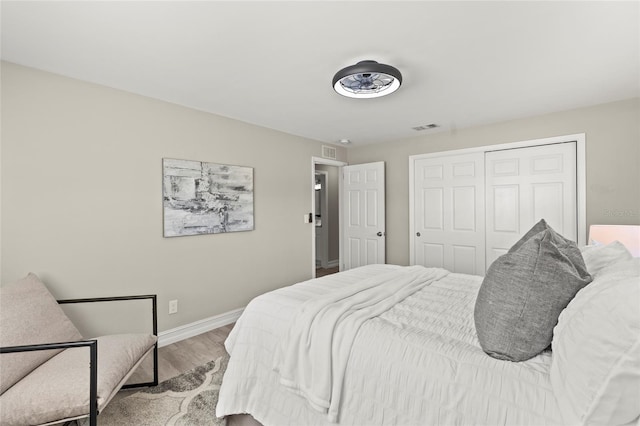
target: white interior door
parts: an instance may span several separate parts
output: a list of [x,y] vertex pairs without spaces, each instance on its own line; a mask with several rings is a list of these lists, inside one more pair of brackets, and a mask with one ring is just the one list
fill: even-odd
[[423,158],[414,162],[413,185],[413,249],[412,263],[429,267],[440,267],[454,272],[483,275],[484,271],[485,254],[484,227],[485,222],[484,209],[484,154],[480,152],[469,154]]
[[343,214],[343,266],[342,271],[369,264],[385,264],[385,183],[384,162],[371,163],[347,166],[343,167],[343,206],[342,210]]
[[487,267],[499,256],[507,252],[514,243],[539,220],[544,218],[551,227],[565,237],[574,241],[578,241],[577,212],[576,142],[569,142],[556,144],[507,150],[486,152],[486,204],[487,208],[486,241]]

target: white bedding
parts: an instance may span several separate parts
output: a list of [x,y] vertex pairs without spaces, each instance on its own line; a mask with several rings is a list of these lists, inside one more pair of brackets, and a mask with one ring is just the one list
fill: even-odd
[[[526,362],[514,363],[491,358],[483,352],[477,341],[473,317],[474,303],[482,278],[474,276],[451,273],[418,290],[376,317],[364,321],[356,333],[344,372],[336,419],[339,424],[358,425],[453,425],[474,424],[497,425],[543,425],[563,423],[549,377],[551,354],[546,352]],[[279,351],[302,304],[314,297],[319,297],[333,291],[340,292],[365,280],[407,268],[391,265],[372,265],[282,288],[258,297],[249,304],[225,343],[231,357],[220,392],[216,413],[219,417],[239,413],[248,413],[265,425],[332,425],[328,415],[314,409],[306,399],[280,384],[279,375],[274,369],[281,361]]]
[[407,297],[448,274],[447,270],[415,266],[398,269],[377,275],[308,300],[296,311],[287,334],[281,343],[276,364],[276,370],[280,375],[280,383],[299,395],[303,396],[312,407],[322,413],[327,413],[330,421],[337,422],[344,375],[350,355],[353,342],[361,326],[367,321],[380,315]]

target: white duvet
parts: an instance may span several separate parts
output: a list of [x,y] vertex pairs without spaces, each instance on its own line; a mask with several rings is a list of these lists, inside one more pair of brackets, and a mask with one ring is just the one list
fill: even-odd
[[345,370],[348,363],[353,342],[360,328],[365,322],[382,314],[410,295],[448,274],[447,270],[415,266],[398,269],[371,277],[308,300],[296,311],[288,332],[277,353],[276,370],[280,375],[280,383],[299,395],[303,396],[312,407],[322,413],[327,413],[330,420],[336,423],[339,413],[339,407]]
[[[473,319],[474,302],[482,277],[450,273],[437,269],[388,265],[372,265],[282,288],[258,297],[249,304],[224,344],[231,357],[220,392],[216,413],[219,417],[231,414],[248,413],[265,425],[327,425],[335,423],[350,425],[546,425],[563,423],[549,379],[551,356],[547,352],[525,362],[515,363],[493,359],[483,352],[477,341]],[[311,340],[308,331],[319,328],[319,339]],[[354,314],[353,318],[342,325],[335,318],[344,318]],[[338,304],[337,310],[329,307],[331,299]]]

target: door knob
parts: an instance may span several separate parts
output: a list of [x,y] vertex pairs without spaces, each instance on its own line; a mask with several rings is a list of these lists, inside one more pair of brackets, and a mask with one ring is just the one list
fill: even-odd
[[378,236],[380,237],[384,234],[382,232],[378,232],[377,235]]
[[418,233],[417,231],[416,236],[420,237],[421,235],[419,231]]

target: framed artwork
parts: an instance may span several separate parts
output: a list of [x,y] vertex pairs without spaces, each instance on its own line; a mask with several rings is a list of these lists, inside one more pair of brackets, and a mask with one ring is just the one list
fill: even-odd
[[254,230],[253,199],[253,168],[196,161],[172,159],[163,160],[163,213],[164,237],[169,237],[247,231]]

